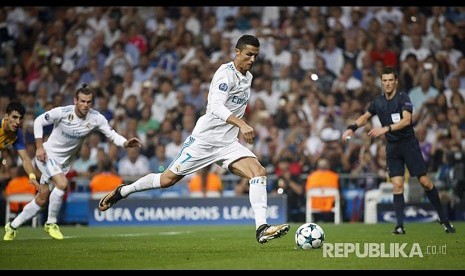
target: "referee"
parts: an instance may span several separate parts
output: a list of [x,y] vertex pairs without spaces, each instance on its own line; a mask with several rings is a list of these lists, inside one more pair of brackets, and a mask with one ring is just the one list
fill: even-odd
[[384,134],[387,140],[386,148],[387,168],[393,187],[393,205],[396,216],[397,224],[392,234],[405,234],[404,223],[404,209],[405,203],[403,194],[404,190],[404,179],[405,165],[409,171],[411,176],[418,178],[419,182],[423,187],[429,200],[436,209],[439,219],[439,223],[443,226],[446,233],[455,233],[455,229],[447,219],[439,198],[438,191],[427,175],[427,167],[420,150],[419,143],[416,137],[412,124],[412,117],[413,107],[409,97],[406,93],[397,91],[398,83],[398,79],[397,72],[392,67],[385,67],[380,75],[384,93],[376,98],[369,106],[367,111],[356,120],[355,123],[349,126],[342,136],[342,141],[346,143],[358,128],[365,125],[372,116],[378,115],[382,127],[372,129],[368,134],[372,140]]

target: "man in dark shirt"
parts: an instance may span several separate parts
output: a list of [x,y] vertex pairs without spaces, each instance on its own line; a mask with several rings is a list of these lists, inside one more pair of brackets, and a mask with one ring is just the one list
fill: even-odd
[[397,72],[392,67],[385,67],[381,74],[381,80],[384,92],[373,101],[364,114],[357,118],[354,124],[349,126],[342,136],[342,141],[347,142],[354,133],[358,127],[364,126],[372,116],[377,115],[382,126],[373,128],[368,134],[372,140],[384,134],[387,140],[386,149],[387,167],[389,175],[393,184],[393,203],[396,216],[397,224],[393,232],[395,234],[405,234],[403,223],[404,219],[404,207],[405,205],[403,193],[404,189],[404,175],[406,166],[412,177],[417,177],[420,183],[423,187],[428,198],[437,211],[439,221],[443,226],[446,233],[455,233],[455,229],[447,219],[439,198],[438,191],[427,175],[427,167],[422,155],[412,124],[412,118],[413,106],[407,94],[403,92],[397,91],[398,83],[398,79]]
[[[7,106],[4,119],[0,119],[0,157],[3,150],[13,149],[17,151],[22,161],[23,167],[29,178],[29,183],[34,186],[35,186],[38,193],[34,201],[33,200],[23,208],[22,212],[28,213],[32,213],[30,205],[35,205],[37,210],[38,210],[46,204],[49,194],[48,188],[41,187],[37,181],[34,166],[26,150],[26,146],[24,142],[24,137],[21,128],[26,110],[22,104],[13,100]],[[5,234],[3,239],[6,241],[13,241],[16,235],[16,228],[10,224],[17,224],[8,222],[5,226]],[[38,211],[29,217],[30,220]],[[20,220],[16,216],[15,221]]]

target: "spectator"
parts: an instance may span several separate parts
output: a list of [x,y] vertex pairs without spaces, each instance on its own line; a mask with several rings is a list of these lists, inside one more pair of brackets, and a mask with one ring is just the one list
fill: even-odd
[[166,155],[168,158],[175,159],[180,151],[182,150],[183,144],[184,142],[181,129],[177,128],[178,129],[173,129],[170,134],[171,140],[170,142],[166,144]]
[[316,69],[314,73],[315,73],[317,77],[315,81],[315,84],[318,89],[325,92],[330,91],[333,82],[337,77],[336,73],[330,70],[327,66],[326,60],[322,57],[321,56],[317,56],[316,61]]
[[164,121],[167,111],[177,106],[178,103],[176,95],[178,92],[174,90],[172,79],[164,78],[159,80],[160,85],[159,88],[160,92],[156,94],[155,99],[154,105],[159,109],[151,111],[157,111],[152,114],[153,118],[160,122]]
[[277,181],[272,183],[271,192],[273,194],[283,194],[287,195],[287,199],[288,221],[297,222],[301,222],[305,221],[305,186],[304,182],[300,178],[300,174],[292,174],[290,169],[291,161],[287,158],[282,158],[278,163],[277,168],[281,173],[278,177]]
[[149,168],[151,172],[156,173],[162,173],[169,165],[172,161],[173,159],[166,156],[166,149],[165,145],[161,144],[157,144],[155,148],[155,155],[149,159]]
[[203,80],[199,77],[193,77],[191,80],[190,88],[188,90],[185,94],[185,103],[187,104],[191,104],[196,107],[195,108],[196,112],[199,112],[206,104],[206,91],[201,87],[202,81]]
[[150,81],[151,84],[152,82],[152,78],[154,77],[155,73],[155,69],[154,67],[150,65],[150,60],[148,54],[141,54],[139,58],[139,63],[138,67],[134,69],[134,81],[139,83],[143,83],[146,81]]
[[324,47],[321,51],[321,56],[325,61],[326,66],[329,71],[333,72],[336,76],[340,76],[344,63],[344,59],[343,50],[337,46],[336,36],[330,33],[326,36],[325,41]]
[[[16,167],[15,169],[17,172],[17,176],[13,177],[8,183],[3,193],[5,197],[15,194],[22,193],[28,193],[34,195],[36,194],[36,188],[31,184],[28,176],[23,167]],[[10,212],[13,213],[18,214],[22,211],[24,207],[28,202],[23,202],[19,203],[10,203]],[[9,219],[11,218],[6,218]]]
[[[280,77],[281,69],[281,67],[285,66],[289,66],[291,63],[291,55],[290,51],[286,49],[284,43],[284,39],[279,38],[274,40],[273,46],[270,52],[266,54],[265,59],[267,61],[271,62],[272,66],[272,76],[276,78]],[[236,41],[233,38],[232,41]],[[341,52],[341,56],[342,58],[342,54]]]
[[132,69],[134,62],[129,54],[124,51],[124,44],[120,41],[116,41],[112,47],[112,52],[111,50],[110,55],[105,62],[105,66],[111,66],[113,75],[123,78],[126,72]]
[[428,48],[423,46],[423,39],[421,35],[412,35],[410,36],[411,38],[412,46],[408,48],[404,48],[401,53],[400,58],[401,62],[405,60],[406,56],[410,53],[411,53],[415,54],[417,58],[420,62],[424,61],[427,57],[431,55],[431,50]]
[[[376,19],[379,21],[382,26],[383,26],[389,21],[394,22],[395,26],[399,26],[402,22],[403,18],[403,14],[399,7],[385,6],[387,7],[381,7],[375,14]],[[396,28],[396,33],[398,32],[398,28]]]
[[12,99],[16,97],[15,84],[12,80],[8,78],[8,68],[0,65],[0,95],[6,96]]
[[426,18],[425,14],[421,11],[419,6],[409,6],[404,8],[400,31],[404,35],[409,35],[414,27],[416,24],[419,31],[417,32],[422,35],[426,33]]
[[148,158],[144,155],[140,153],[140,148],[127,148],[127,156],[123,157],[120,161],[118,165],[118,174],[125,178],[130,178],[139,177],[144,175],[150,172],[148,164],[149,162]]
[[419,80],[419,75],[418,73],[420,68],[420,64],[418,61],[416,54],[412,53],[408,53],[404,60],[401,63],[399,82],[402,87],[405,91],[409,91],[418,84]]
[[436,96],[438,96],[439,92],[432,84],[432,73],[428,71],[424,71],[421,73],[419,85],[411,89],[408,93],[409,96],[413,105],[414,110],[419,110],[423,104],[433,101]]
[[[320,158],[317,163],[317,167],[316,170],[309,174],[307,178],[305,189],[306,193],[311,188],[325,187],[330,188],[335,188],[339,189],[339,174],[335,172],[330,169],[329,161],[324,158]],[[333,196],[329,196],[327,197],[323,197],[312,199],[312,204],[311,208],[320,210],[323,213],[319,214],[315,214],[315,220],[321,219],[326,220],[330,220],[331,216],[330,212],[334,206],[335,200]]]
[[218,173],[212,170],[212,164],[196,172],[194,176],[193,176],[188,183],[190,197],[220,197],[222,190],[222,183],[221,178]]
[[374,34],[372,35],[376,35],[376,40],[374,48],[370,53],[371,59],[374,64],[377,61],[382,61],[384,67],[385,66],[391,66],[395,68],[397,68],[398,63],[398,59],[395,53],[391,49],[387,48],[387,40],[385,34],[381,33],[377,33],[379,34]]
[[104,193],[112,190],[119,185],[123,183],[122,177],[117,174],[109,158],[105,158],[103,161],[98,164],[97,173],[91,178],[89,186],[92,194]]

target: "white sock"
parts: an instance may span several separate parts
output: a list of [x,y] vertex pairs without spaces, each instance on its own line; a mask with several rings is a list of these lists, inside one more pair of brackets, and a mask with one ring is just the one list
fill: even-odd
[[150,173],[140,178],[131,184],[129,185],[123,186],[120,191],[121,195],[124,197],[128,196],[128,195],[139,191],[143,191],[151,189],[158,189],[161,187],[160,184],[160,180],[161,174]]
[[50,195],[49,201],[48,216],[46,223],[47,224],[56,223],[57,221],[57,217],[60,210],[65,192],[64,190],[59,189],[55,187],[52,191]]
[[254,212],[255,218],[256,230],[260,226],[267,223],[267,201],[266,180],[266,176],[260,176],[258,177],[254,177],[249,180],[249,197],[250,203]]
[[41,208],[35,201],[35,199],[32,200],[32,201],[27,204],[26,204],[21,213],[17,215],[15,219],[11,222],[11,226],[16,229],[26,222],[31,219],[40,212]]

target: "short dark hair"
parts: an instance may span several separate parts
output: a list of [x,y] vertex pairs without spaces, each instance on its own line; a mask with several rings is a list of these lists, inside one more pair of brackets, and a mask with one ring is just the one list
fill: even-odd
[[79,94],[81,93],[86,95],[90,95],[89,94],[93,96],[93,93],[91,89],[89,88],[87,83],[82,83],[80,87],[76,90],[75,94],[75,98],[77,99]]
[[382,69],[381,75],[388,74],[393,74],[396,80],[398,78],[397,71],[392,67],[387,66]]
[[16,111],[22,116],[24,116],[25,112],[26,112],[25,108],[21,103],[16,101],[13,101],[9,103],[6,109],[6,114],[11,114],[11,112]]
[[410,58],[415,58],[413,59],[418,60],[417,57],[418,56],[414,53],[408,53],[405,58],[406,60]]
[[248,45],[250,45],[258,48],[259,46],[260,48],[260,43],[257,37],[256,37],[252,35],[244,35],[240,37],[236,44],[235,48],[242,50]]

